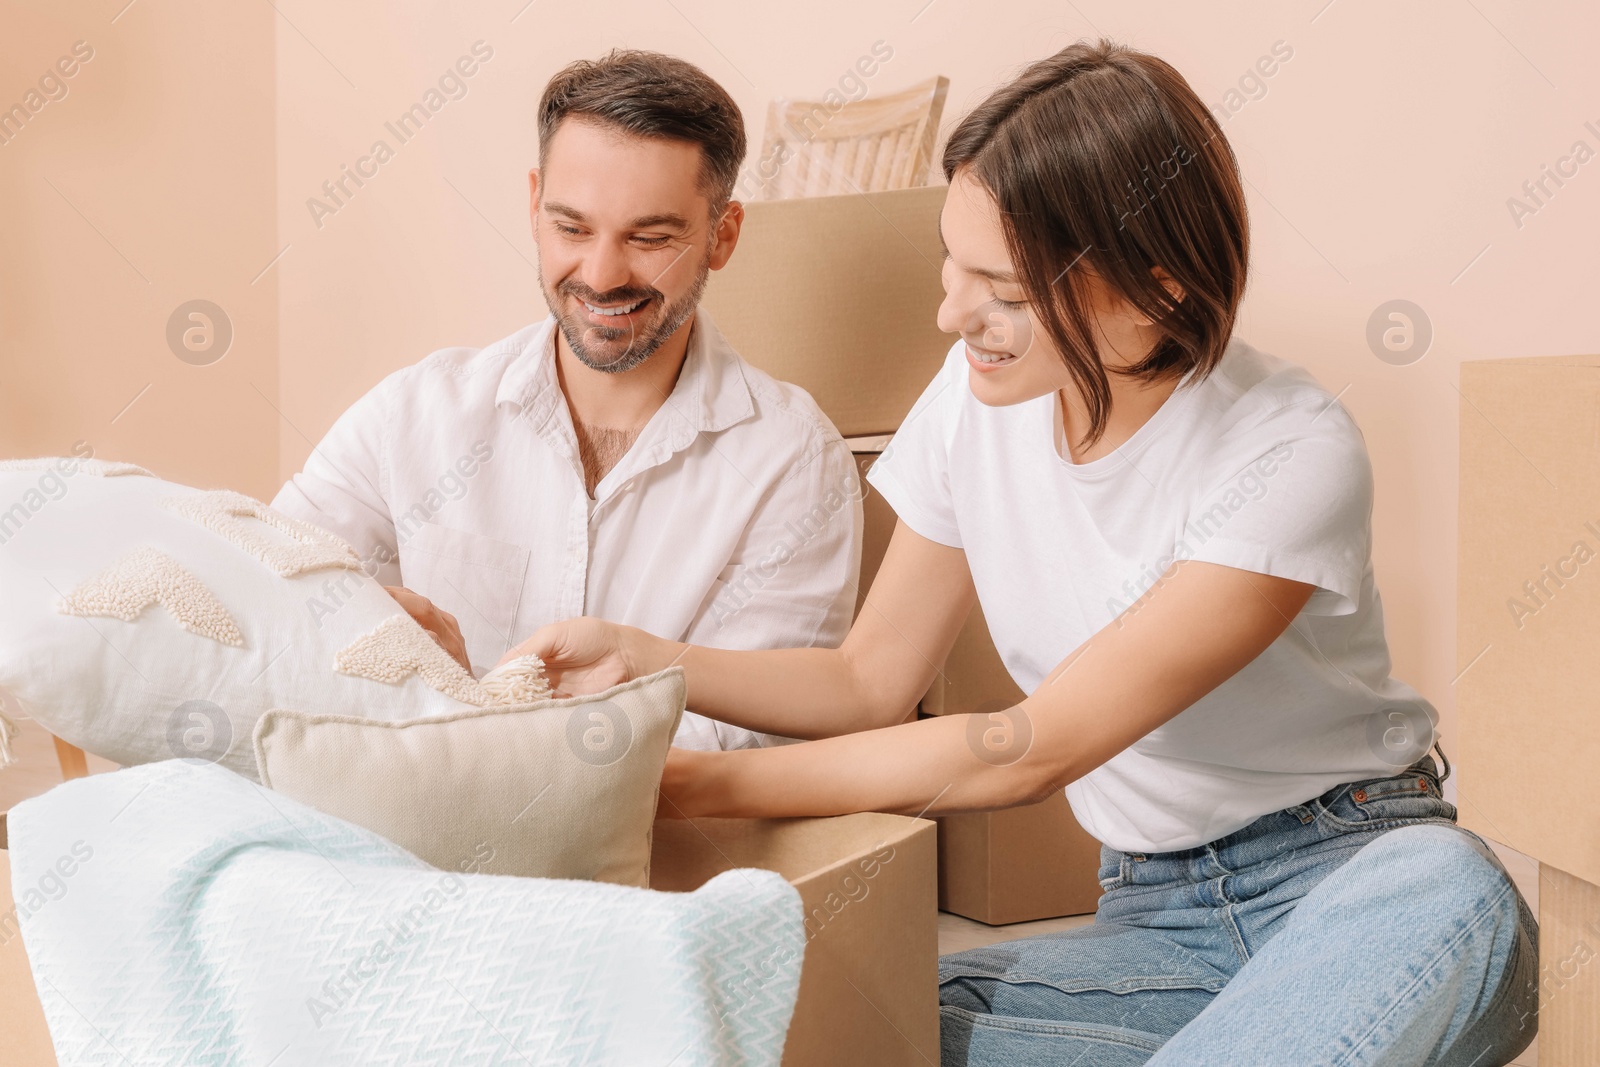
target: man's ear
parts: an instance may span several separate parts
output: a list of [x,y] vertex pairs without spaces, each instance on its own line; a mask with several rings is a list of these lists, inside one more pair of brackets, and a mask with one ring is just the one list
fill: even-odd
[[539,237],[537,219],[539,200],[539,180],[540,176],[538,168],[530,168],[529,175],[530,205],[530,223],[533,237],[536,244]]
[[741,202],[731,199],[714,228],[714,241],[708,262],[709,269],[719,270],[724,267],[731,257],[738,240],[745,214],[745,210]]

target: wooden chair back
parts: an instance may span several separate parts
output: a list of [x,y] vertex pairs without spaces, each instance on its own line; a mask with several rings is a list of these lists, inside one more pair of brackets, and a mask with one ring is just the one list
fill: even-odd
[[815,101],[775,100],[769,105],[761,157],[762,165],[776,171],[762,185],[760,199],[771,200],[877,192],[927,185],[935,140],[948,89],[948,78],[940,75],[896,94],[833,105]]

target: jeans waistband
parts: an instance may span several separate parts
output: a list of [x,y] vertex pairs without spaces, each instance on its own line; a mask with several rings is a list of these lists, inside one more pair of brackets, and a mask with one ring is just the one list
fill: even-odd
[[[1450,763],[1436,741],[1435,746],[1444,762],[1444,771],[1441,776],[1438,764],[1430,754],[1426,754],[1406,768],[1397,769],[1389,774],[1354,780],[1335,785],[1317,797],[1262,816],[1238,830],[1207,843],[1189,848],[1159,853],[1126,853],[1136,858],[1147,858],[1156,855],[1180,860],[1205,854],[1209,850],[1219,850],[1282,829],[1283,820],[1292,818],[1296,824],[1305,821],[1293,815],[1296,811],[1305,808],[1314,800],[1329,801],[1341,791],[1356,786],[1367,786],[1392,779],[1414,777],[1420,774],[1431,780],[1438,793],[1442,798],[1442,783],[1451,773]],[[1108,846],[1103,846],[1103,858],[1117,852]]]

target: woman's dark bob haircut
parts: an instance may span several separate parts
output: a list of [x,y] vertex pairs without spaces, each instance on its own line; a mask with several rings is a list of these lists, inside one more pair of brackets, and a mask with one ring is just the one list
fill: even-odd
[[[1162,338],[1144,360],[1118,373],[1149,382],[1196,368],[1202,378],[1217,365],[1230,338],[1247,276],[1248,221],[1237,161],[1213,115],[1176,70],[1160,59],[1105,40],[1078,43],[1031,65],[962,119],[947,142],[942,164],[947,180],[962,170],[986,188],[999,208],[1008,247],[1022,289],[1085,399],[1090,423],[1082,447],[1104,435],[1110,402],[1109,379],[1098,352],[1084,291],[1084,267],[1155,324]],[[1182,298],[1168,291],[1153,271],[1163,270]]]

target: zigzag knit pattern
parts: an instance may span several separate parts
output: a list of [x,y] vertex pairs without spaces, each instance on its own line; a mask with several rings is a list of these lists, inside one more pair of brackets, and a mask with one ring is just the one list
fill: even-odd
[[[27,954],[62,1067],[92,1064],[296,1064],[433,1065],[725,1064],[778,1065],[795,1002],[805,938],[799,893],[775,872],[747,869],[725,871],[692,893],[668,893],[606,884],[438,871],[372,833],[265,790],[217,765],[168,761],[75,780],[16,806],[9,815],[12,876]],[[43,880],[67,882],[66,893],[29,892]],[[76,846],[72,875],[58,874],[61,856]]]

